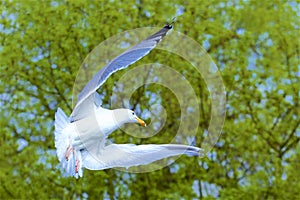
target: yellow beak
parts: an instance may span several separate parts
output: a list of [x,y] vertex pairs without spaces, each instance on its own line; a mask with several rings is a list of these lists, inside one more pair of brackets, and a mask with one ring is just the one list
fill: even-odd
[[142,120],[140,118],[136,117],[138,123],[143,126],[146,127],[146,123]]

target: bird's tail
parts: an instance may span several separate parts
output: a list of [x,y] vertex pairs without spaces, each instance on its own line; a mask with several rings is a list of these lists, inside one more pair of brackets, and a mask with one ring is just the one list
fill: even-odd
[[[69,123],[69,119],[63,111],[62,109],[58,108],[57,112],[55,114],[55,145],[57,152],[57,156],[64,169],[66,169],[67,174],[78,178],[78,175],[82,177],[82,168],[81,166],[82,162],[81,155],[80,151],[72,149],[71,150],[68,159],[66,159],[66,155],[68,148],[72,148],[72,143],[73,139],[72,137],[72,133],[64,130],[67,126]],[[77,174],[76,172],[76,161],[79,161],[78,172]]]
[[55,146],[57,150],[57,155],[60,162],[62,162],[65,158],[65,154],[69,144],[69,136],[66,132],[66,134],[63,134],[63,130],[67,127],[69,119],[68,118],[62,110],[63,109],[58,108],[57,112],[55,114]]

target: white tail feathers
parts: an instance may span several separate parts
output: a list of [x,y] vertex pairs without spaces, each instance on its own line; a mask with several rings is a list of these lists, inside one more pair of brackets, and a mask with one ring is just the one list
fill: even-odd
[[69,137],[67,133],[63,134],[63,131],[67,126],[69,122],[69,120],[68,118],[63,111],[59,108],[55,114],[55,146],[57,150],[57,155],[60,162],[62,162],[65,158],[66,149],[68,148],[69,142]]
[[[69,175],[73,176],[77,178],[82,176],[82,164],[81,153],[80,151],[73,148],[72,149],[73,134],[70,130],[66,130],[66,128],[69,124],[69,119],[66,115],[62,110],[62,109],[58,108],[57,112],[55,114],[55,146],[57,150],[57,156],[63,167]],[[66,154],[67,150],[70,146],[72,148],[69,155],[68,159],[66,159]],[[76,172],[76,161],[79,161],[78,172],[77,174]]]

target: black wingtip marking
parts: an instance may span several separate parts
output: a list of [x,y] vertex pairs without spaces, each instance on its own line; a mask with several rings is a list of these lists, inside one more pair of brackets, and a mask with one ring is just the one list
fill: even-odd
[[167,29],[172,29],[173,27],[174,22],[175,24],[176,18],[175,16],[172,20],[172,22],[170,23],[166,22],[168,23],[163,27]]
[[167,29],[172,29],[174,27],[170,24],[168,24],[163,27]]

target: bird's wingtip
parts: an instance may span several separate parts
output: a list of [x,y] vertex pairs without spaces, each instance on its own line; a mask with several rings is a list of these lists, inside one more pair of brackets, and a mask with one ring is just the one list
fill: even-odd
[[164,27],[164,28],[171,29],[173,28],[173,25],[176,21],[176,17],[174,17],[171,22],[167,22],[165,26]]

